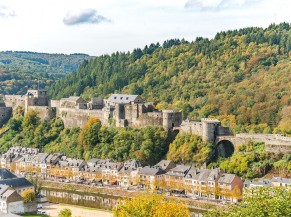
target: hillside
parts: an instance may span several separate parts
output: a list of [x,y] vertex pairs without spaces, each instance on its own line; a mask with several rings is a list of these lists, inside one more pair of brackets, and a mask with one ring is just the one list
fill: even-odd
[[36,87],[38,84],[38,79],[40,79],[40,85],[42,88],[49,87],[55,80],[60,78],[64,76],[68,73],[73,71],[77,71],[79,64],[85,60],[91,58],[87,55],[83,54],[71,54],[73,55],[55,54],[38,53],[30,52],[17,52],[8,51],[4,52],[0,52],[0,94],[22,94],[26,92],[27,88]]
[[282,108],[291,104],[291,63],[290,59],[291,53],[291,26],[288,22],[277,25],[272,24],[266,29],[254,27],[217,33],[214,39],[198,38],[194,41],[189,43],[183,40],[174,40],[166,41],[163,45],[153,44],[142,49],[136,49],[131,53],[115,53],[110,56],[104,55],[85,62],[81,65],[77,73],[70,74],[54,84],[50,90],[50,94],[54,98],[66,97],[70,95],[81,95],[87,99],[93,96],[107,96],[111,93],[118,92],[137,94],[141,94],[144,100],[158,102],[157,108],[173,108],[182,110],[184,118],[189,117],[196,120],[201,117],[214,116],[218,117],[224,124],[231,125],[233,130],[239,132],[263,132],[267,133],[274,132],[291,134],[291,129],[276,128],[281,118]]

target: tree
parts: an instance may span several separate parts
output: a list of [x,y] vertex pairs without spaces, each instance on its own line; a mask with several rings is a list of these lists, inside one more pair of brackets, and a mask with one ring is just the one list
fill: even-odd
[[164,196],[158,195],[142,194],[144,195],[139,195],[134,198],[130,199],[125,199],[125,203],[120,205],[114,209],[114,216],[119,217],[162,217],[160,216],[167,217],[190,217],[190,213],[187,207],[182,204],[176,200],[170,199],[166,199]]
[[23,197],[25,203],[26,202],[33,202],[35,198],[35,193],[31,190],[26,190],[22,192],[21,196]]
[[58,215],[58,217],[72,217],[72,213],[70,209],[66,208],[65,208],[61,210],[60,211]]
[[282,216],[287,217],[291,217],[291,189],[282,187],[260,187],[256,188],[251,188],[245,192],[243,201],[237,205],[232,205],[227,209],[217,209],[203,214],[203,216],[208,217],[214,217],[212,216],[219,217],[280,217]]

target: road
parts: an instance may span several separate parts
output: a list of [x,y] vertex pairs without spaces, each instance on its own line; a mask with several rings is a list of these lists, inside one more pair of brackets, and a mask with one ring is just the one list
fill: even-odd
[[113,215],[111,212],[99,210],[83,207],[70,205],[62,204],[45,203],[43,206],[42,210],[45,210],[48,215],[52,217],[57,217],[60,210],[67,208],[71,210],[72,214],[72,216],[85,217],[113,217]]

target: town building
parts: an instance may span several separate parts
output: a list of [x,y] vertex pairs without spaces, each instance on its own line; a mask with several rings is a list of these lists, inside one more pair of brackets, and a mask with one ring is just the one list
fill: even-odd
[[271,181],[274,186],[279,187],[277,186],[282,186],[286,187],[291,186],[291,179],[289,178],[273,177],[273,179]]
[[5,213],[23,213],[24,211],[24,202],[22,197],[12,188],[6,185],[4,185],[0,184],[0,212]]
[[219,195],[219,199],[232,201],[236,202],[237,200],[241,198],[243,186],[243,182],[240,177],[235,175],[236,174],[228,174],[224,173],[219,177],[218,182],[217,194]]
[[138,185],[142,188],[155,190],[157,188],[163,188],[165,184],[164,183],[164,174],[167,172],[162,169],[158,167],[154,167],[146,166],[142,168],[141,168],[138,174],[139,176]]

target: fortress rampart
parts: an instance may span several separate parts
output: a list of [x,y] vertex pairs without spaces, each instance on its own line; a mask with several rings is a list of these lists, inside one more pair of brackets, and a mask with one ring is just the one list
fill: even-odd
[[[77,96],[73,96],[59,100],[49,100],[46,90],[28,90],[27,95],[7,95],[3,97],[4,104],[2,114],[5,110],[10,112],[11,108],[15,109],[19,106],[25,107],[25,112],[32,110],[37,111],[40,119],[48,120],[54,117],[59,117],[63,120],[65,128],[78,127],[83,127],[87,122],[89,118],[94,117],[99,119],[103,125],[109,125],[110,120],[113,119],[117,127],[125,127],[140,128],[148,126],[161,126],[168,130],[181,125],[182,119],[181,111],[155,111],[152,103],[144,103],[141,97],[137,95],[113,94],[112,96],[105,100],[99,97],[93,98],[89,103]],[[0,121],[5,122],[7,118],[1,117],[0,115]],[[5,117],[8,116],[5,112]]]

